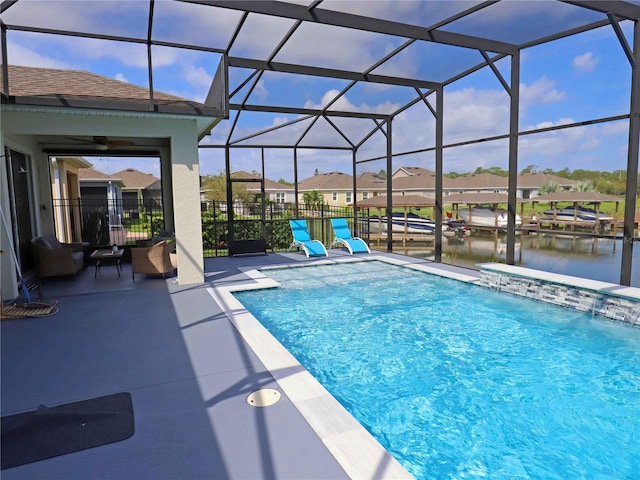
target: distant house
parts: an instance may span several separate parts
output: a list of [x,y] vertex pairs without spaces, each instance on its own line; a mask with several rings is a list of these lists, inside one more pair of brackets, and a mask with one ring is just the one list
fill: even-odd
[[[435,171],[419,167],[400,167],[392,174],[394,195],[415,195],[424,196],[430,198],[435,198]],[[480,174],[475,174],[465,175],[454,178],[443,177],[443,195],[471,193],[506,193],[507,185],[507,178],[485,173]]]
[[155,209],[161,208],[162,204],[162,192],[160,179],[150,174],[131,168],[127,168],[111,175],[112,177],[120,179],[123,184],[122,193],[123,209],[138,211],[139,205],[143,205],[148,208]]
[[[295,199],[295,189],[293,185],[288,185],[265,178],[264,183],[265,198],[270,202],[280,204],[293,203]],[[253,193],[257,200],[261,197],[261,189],[260,182],[254,181],[239,183],[244,186],[248,192]],[[237,179],[245,179],[262,180],[259,175],[254,174],[243,171],[239,171],[231,174],[231,177]]]
[[561,187],[562,191],[570,191],[573,186],[579,182],[574,180],[568,179],[551,174],[543,173],[527,173],[518,175],[517,188],[517,196],[524,199],[534,198],[540,195],[539,190],[545,184],[549,182],[555,182]]
[[394,195],[399,195],[403,196],[410,195],[416,195],[431,198],[435,198],[435,172],[431,170],[419,167],[399,167],[392,175],[393,187]]
[[[283,205],[289,203],[294,203],[295,199],[295,189],[293,185],[289,185],[264,178],[264,186],[265,200],[270,203],[279,205]],[[244,179],[249,181],[235,183],[244,187],[246,191],[253,195],[253,200],[258,202],[261,198],[261,182],[262,178],[258,175],[242,171],[231,173],[231,177],[236,180],[240,180]],[[210,201],[207,195],[208,190],[205,188],[201,188],[200,193],[201,207],[204,212],[210,208]],[[241,205],[236,205],[233,210],[238,214],[247,214]],[[219,206],[226,212],[226,202]]]
[[417,177],[422,176],[424,177],[435,176],[435,171],[434,171],[420,167],[410,167],[402,166],[404,167],[399,167],[393,172],[392,177],[395,180],[402,178]]
[[443,195],[446,196],[452,194],[470,194],[485,193],[506,194],[508,190],[508,178],[488,173],[474,174],[464,175],[454,178],[445,177],[443,180]]
[[83,233],[82,238],[94,245],[104,245],[110,243],[109,229],[122,227],[122,218],[123,214],[122,203],[122,189],[124,185],[120,179],[91,168],[83,168],[78,170],[80,189],[80,199],[83,222]]
[[[332,206],[345,206],[353,203],[353,177],[348,174],[340,172],[328,172],[330,173],[317,174],[300,182],[298,190],[300,204],[304,203],[304,194],[308,192],[317,191],[323,195],[325,204]],[[356,201],[374,197],[380,194],[384,194],[386,190],[386,178],[372,173],[364,173],[357,178],[356,187],[358,197]]]
[[[454,178],[443,177],[443,195],[474,194],[490,193],[495,194],[506,194],[508,190],[508,178],[488,173],[462,175]],[[394,195],[419,195],[434,198],[435,194],[435,171],[417,167],[400,167],[392,174]],[[568,191],[578,182],[550,174],[542,173],[529,173],[518,175],[516,197],[525,199],[534,198],[539,195],[540,188],[547,182],[557,182],[563,191]]]

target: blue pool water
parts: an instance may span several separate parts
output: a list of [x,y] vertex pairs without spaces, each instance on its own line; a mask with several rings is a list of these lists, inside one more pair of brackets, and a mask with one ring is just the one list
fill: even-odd
[[270,270],[262,272],[282,284],[282,288],[235,293],[236,297],[417,479],[487,478],[494,479],[575,479],[579,478],[632,479],[640,475],[640,329],[420,272],[375,261]]

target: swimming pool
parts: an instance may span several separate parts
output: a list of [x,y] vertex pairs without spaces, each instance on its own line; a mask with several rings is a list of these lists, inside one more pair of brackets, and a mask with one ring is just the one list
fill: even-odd
[[281,284],[281,288],[234,294],[298,360],[417,478],[594,478],[631,478],[640,466],[640,329],[547,305],[501,294],[486,289],[377,261],[262,271]]

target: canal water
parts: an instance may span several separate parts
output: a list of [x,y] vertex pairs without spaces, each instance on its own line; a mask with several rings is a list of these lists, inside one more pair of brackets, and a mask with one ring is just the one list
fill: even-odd
[[[622,251],[622,240],[582,237],[560,234],[517,235],[515,249],[515,264],[524,267],[556,273],[576,276],[614,283],[620,283],[620,275]],[[506,235],[500,235],[475,233],[462,239],[443,239],[443,262],[476,269],[476,264],[490,262],[506,263]],[[634,248],[631,286],[640,287],[640,243],[635,243]],[[414,256],[429,258],[433,257],[433,250],[404,249],[394,245],[394,252]]]

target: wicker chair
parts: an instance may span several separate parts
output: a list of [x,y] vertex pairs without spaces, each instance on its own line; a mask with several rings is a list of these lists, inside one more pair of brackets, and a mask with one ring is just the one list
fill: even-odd
[[170,255],[174,247],[174,242],[171,240],[162,240],[150,246],[144,247],[135,247],[131,248],[132,279],[135,280],[135,273],[153,274],[160,275],[164,278],[167,273],[173,274],[174,270],[174,266],[171,261]]
[[84,268],[85,263],[82,243],[60,243],[54,235],[45,235],[31,240],[36,259],[38,277],[46,277],[70,275],[74,275]]

